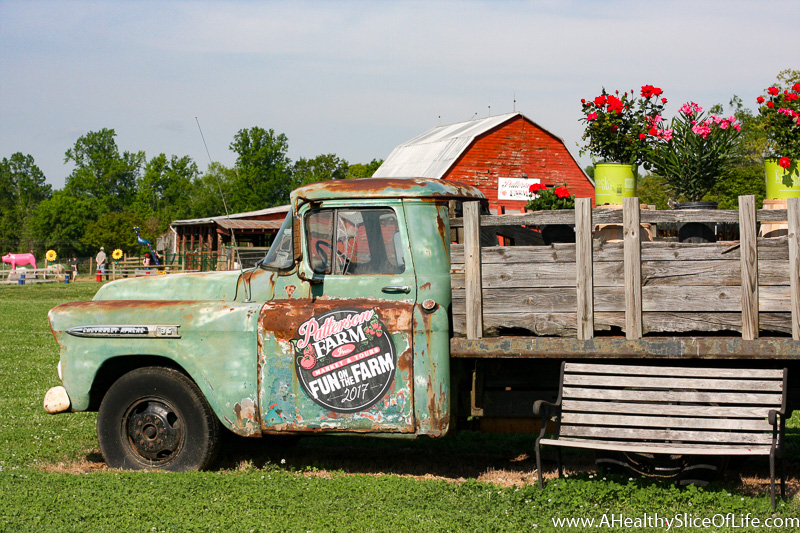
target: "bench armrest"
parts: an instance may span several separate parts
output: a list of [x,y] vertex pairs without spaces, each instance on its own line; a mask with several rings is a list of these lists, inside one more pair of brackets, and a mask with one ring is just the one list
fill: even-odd
[[773,409],[768,412],[768,421],[772,426],[776,426],[778,423],[778,415],[780,415],[781,420],[785,420],[785,414],[783,410],[777,410]]
[[555,415],[556,416],[560,415],[561,405],[550,402],[543,400],[537,400],[533,406],[533,413],[534,417],[538,417],[545,418]]

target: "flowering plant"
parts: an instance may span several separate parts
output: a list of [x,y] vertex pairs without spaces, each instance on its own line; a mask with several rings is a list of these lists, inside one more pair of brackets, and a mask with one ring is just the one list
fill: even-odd
[[123,251],[120,249],[115,249],[112,253],[112,257],[114,260],[118,260],[122,258],[123,256]]
[[534,183],[529,187],[529,191],[531,198],[526,205],[526,209],[531,210],[535,210],[575,209],[575,196],[570,194],[565,185],[552,188],[548,188],[544,185],[540,183]]
[[48,262],[52,262],[56,260],[57,256],[57,253],[53,250],[51,249],[46,252],[46,259]]
[[661,114],[667,101],[662,95],[662,89],[649,85],[641,86],[640,96],[636,96],[633,90],[620,96],[618,91],[611,95],[603,88],[601,94],[592,100],[581,99],[583,116],[580,120],[585,123],[586,127],[582,139],[587,142],[580,150],[581,155],[588,151],[592,156],[605,161],[635,165],[644,161],[648,147],[658,136],[661,131],[659,127],[662,120]]
[[671,120],[671,128],[665,130],[649,155],[649,163],[655,173],[665,179],[667,188],[674,198],[695,201],[701,200],[726,173],[732,164],[733,150],[741,128],[735,117],[724,118],[711,114],[704,114],[702,108],[694,102],[688,102],[681,107],[678,115]]
[[[766,128],[768,141],[772,150],[779,157],[778,164],[787,170],[793,165],[797,165],[800,158],[800,83],[795,83],[791,88],[782,90],[778,85],[767,88],[767,97],[759,96],[756,101],[760,104],[759,113],[763,118]],[[783,176],[790,182],[785,185],[791,185],[791,179],[788,173]]]

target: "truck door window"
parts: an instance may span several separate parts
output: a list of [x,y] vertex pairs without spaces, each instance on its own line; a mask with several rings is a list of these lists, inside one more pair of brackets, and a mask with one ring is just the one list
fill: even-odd
[[368,209],[325,209],[311,211],[306,218],[306,228],[309,259],[309,263],[314,272],[319,274],[348,275],[398,274],[403,272],[405,267],[396,215],[391,209]]

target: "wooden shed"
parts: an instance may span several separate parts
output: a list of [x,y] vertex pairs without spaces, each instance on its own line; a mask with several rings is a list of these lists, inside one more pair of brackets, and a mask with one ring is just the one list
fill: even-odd
[[511,113],[466,122],[436,127],[396,147],[375,173],[373,177],[420,177],[458,181],[478,187],[488,199],[493,212],[522,212],[527,201],[528,187],[536,182],[551,186],[566,185],[569,191],[577,197],[594,198],[594,184],[568,150],[562,140],[520,113]]

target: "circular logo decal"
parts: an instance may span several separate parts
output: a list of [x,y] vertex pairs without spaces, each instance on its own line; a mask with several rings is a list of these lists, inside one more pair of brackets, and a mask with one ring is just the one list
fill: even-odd
[[368,409],[387,393],[393,381],[396,365],[396,355],[391,336],[374,309],[338,309],[307,319],[297,330],[298,337],[291,341],[294,350],[296,374],[303,390],[314,402],[330,410],[343,413],[356,412]]

